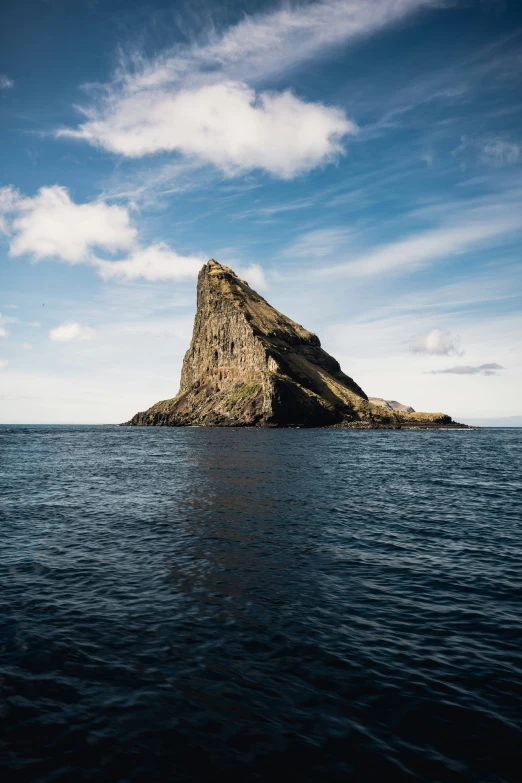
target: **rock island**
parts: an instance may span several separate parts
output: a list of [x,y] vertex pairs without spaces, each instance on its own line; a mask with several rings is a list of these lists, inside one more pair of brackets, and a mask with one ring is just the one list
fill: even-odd
[[197,291],[197,307],[191,344],[184,357],[179,393],[171,399],[158,402],[146,411],[138,413],[126,424],[140,426],[191,426],[306,427],[392,428],[462,427],[444,413],[420,413],[405,405],[379,398],[370,398],[354,380],[343,372],[337,360],[324,351],[317,336],[278,311],[229,268],[212,259],[199,272]]

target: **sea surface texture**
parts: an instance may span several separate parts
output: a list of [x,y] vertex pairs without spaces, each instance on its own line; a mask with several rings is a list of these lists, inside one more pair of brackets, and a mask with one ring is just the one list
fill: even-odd
[[376,781],[520,781],[521,734],[522,556],[522,430],[412,431],[275,430],[6,426],[0,429],[1,530],[0,653],[0,778],[35,783],[157,781]]

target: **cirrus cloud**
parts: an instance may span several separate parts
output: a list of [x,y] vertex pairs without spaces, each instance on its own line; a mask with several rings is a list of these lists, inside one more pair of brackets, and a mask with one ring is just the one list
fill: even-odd
[[488,217],[482,210],[472,210],[463,213],[458,223],[454,218],[446,223],[400,240],[391,242],[362,253],[343,263],[321,268],[317,273],[323,276],[336,276],[363,277],[421,269],[438,260],[470,252],[478,247],[484,247],[485,242],[493,244],[501,237],[520,230],[519,205],[516,210],[510,208],[505,210],[505,214],[493,214]]
[[9,332],[5,325],[17,322],[19,318],[8,316],[3,316],[0,312],[0,338],[4,338],[8,336]]
[[465,136],[461,137],[461,143],[452,151],[453,157],[472,152],[478,156],[478,160],[483,164],[496,167],[512,166],[522,161],[522,145],[519,141],[515,141],[505,138],[500,135],[490,135],[485,136],[471,137]]

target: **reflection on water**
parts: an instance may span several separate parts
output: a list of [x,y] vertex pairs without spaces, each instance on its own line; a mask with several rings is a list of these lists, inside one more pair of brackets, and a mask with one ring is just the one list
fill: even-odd
[[0,650],[1,763],[10,778],[25,781],[78,780],[117,781],[213,780],[220,773],[237,780],[269,780],[277,773],[312,781],[339,780],[512,781],[520,745],[521,538],[521,431],[397,432],[99,428],[93,427],[0,427],[3,539]]

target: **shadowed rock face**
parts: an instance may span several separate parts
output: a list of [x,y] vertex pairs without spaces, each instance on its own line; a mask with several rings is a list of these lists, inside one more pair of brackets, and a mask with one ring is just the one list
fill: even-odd
[[451,425],[451,418],[443,414],[402,413],[370,403],[365,393],[353,379],[343,373],[338,362],[322,349],[318,337],[273,308],[229,268],[211,259],[198,274],[197,309],[191,343],[184,359],[179,392],[174,398],[156,403],[147,411],[136,414],[128,424],[180,426],[190,425],[283,427],[288,426],[316,427],[321,426],[378,427]]

